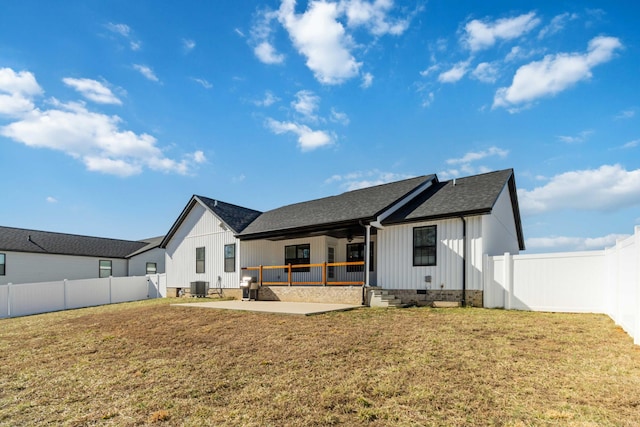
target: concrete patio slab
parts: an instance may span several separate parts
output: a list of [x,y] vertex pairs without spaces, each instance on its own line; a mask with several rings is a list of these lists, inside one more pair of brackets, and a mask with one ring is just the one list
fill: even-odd
[[318,303],[291,302],[273,301],[252,301],[228,300],[226,301],[212,301],[197,303],[185,303],[171,304],[174,306],[180,306],[206,308],[234,310],[257,312],[262,312],[301,315],[313,315],[336,311],[344,311],[363,307],[354,305],[344,304]]

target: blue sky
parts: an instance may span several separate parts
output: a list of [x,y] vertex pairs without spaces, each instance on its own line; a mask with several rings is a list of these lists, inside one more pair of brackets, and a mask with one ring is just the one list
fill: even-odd
[[4,2],[0,16],[0,176],[3,192],[0,225],[127,239],[141,239],[166,233],[193,193],[264,211],[291,203],[327,196],[352,189],[436,172],[441,180],[508,168],[515,170],[528,253],[603,248],[640,225],[640,30],[640,6],[628,1],[396,1],[390,0],[260,1],[50,1]]

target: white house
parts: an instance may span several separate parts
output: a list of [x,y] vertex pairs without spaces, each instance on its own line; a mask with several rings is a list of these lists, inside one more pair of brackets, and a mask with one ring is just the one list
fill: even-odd
[[0,285],[41,282],[108,277],[141,276],[147,274],[164,273],[164,250],[159,248],[162,237],[139,241],[134,241],[111,239],[8,227],[0,227]]
[[193,196],[160,245],[166,252],[167,288],[190,289],[194,283],[207,283],[210,288],[237,294],[242,276],[250,276],[260,284],[259,299],[266,299],[367,303],[369,289],[381,289],[405,303],[446,299],[479,306],[483,304],[483,255],[513,254],[525,249],[513,170],[509,169],[441,182],[436,175],[428,175],[348,192],[338,195],[281,207],[264,213],[200,196]]

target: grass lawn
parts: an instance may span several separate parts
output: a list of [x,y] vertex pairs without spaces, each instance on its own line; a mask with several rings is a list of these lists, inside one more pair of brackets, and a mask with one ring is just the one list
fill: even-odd
[[0,426],[44,425],[185,426],[219,425],[244,426],[329,426],[333,425],[406,426],[540,426],[630,426],[640,424],[640,348],[633,345],[632,339],[604,315],[538,313],[480,309],[364,309],[308,317],[169,306],[177,300],[163,299],[0,320]]

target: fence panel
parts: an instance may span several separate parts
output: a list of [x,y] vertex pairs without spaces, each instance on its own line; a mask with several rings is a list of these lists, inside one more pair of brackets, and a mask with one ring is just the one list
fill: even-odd
[[110,303],[109,282],[107,277],[102,279],[87,279],[66,281],[66,308],[71,309],[94,306],[106,304]]
[[637,281],[638,269],[638,249],[635,243],[635,235],[629,238],[619,242],[616,246],[616,252],[612,254],[617,262],[616,268],[617,272],[617,281],[616,285],[618,293],[617,298],[617,306],[613,316],[615,321],[626,331],[633,336],[640,336],[636,328],[636,318],[638,315],[638,285]]
[[9,316],[14,317],[57,311],[65,309],[64,286],[64,282],[59,281],[57,282],[45,282],[33,284],[27,284],[9,285],[9,296],[10,300],[9,304],[10,310]]
[[500,308],[539,311],[572,312],[590,312],[607,314],[631,336],[636,344],[640,344],[640,226],[636,226],[633,236],[616,242],[615,247],[601,251],[591,251],[553,254],[486,256],[484,266],[484,303],[486,308]]
[[8,317],[9,313],[8,312],[8,289],[9,285],[1,285],[0,288],[0,318],[4,318]]
[[116,303],[134,301],[146,299],[150,298],[149,280],[144,276],[140,276],[136,277],[113,277],[111,280],[111,302]]

